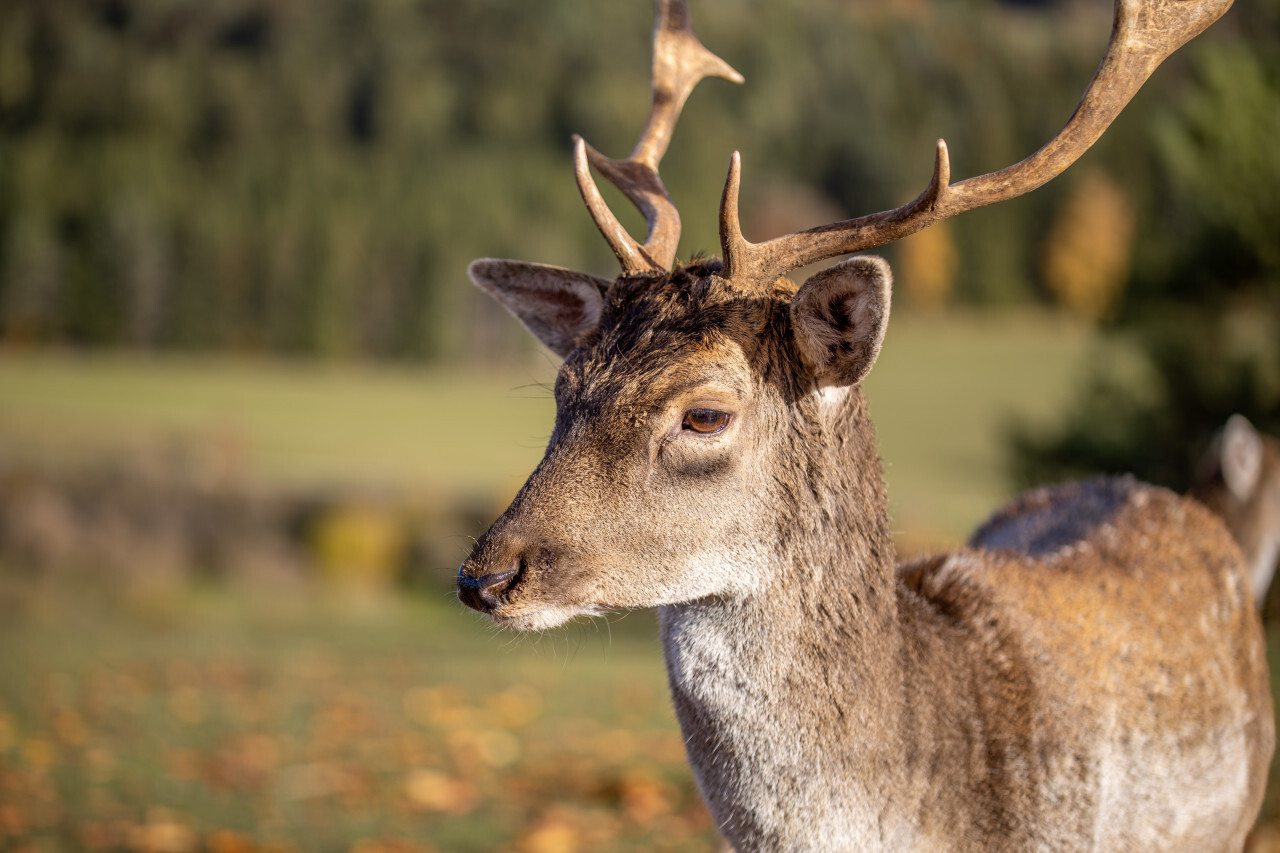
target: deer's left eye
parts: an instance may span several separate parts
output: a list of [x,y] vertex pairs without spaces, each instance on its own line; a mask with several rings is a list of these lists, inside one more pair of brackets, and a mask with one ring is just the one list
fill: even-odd
[[709,409],[693,409],[685,412],[682,423],[682,429],[696,433],[706,435],[714,434],[723,430],[728,423],[730,417],[728,413]]

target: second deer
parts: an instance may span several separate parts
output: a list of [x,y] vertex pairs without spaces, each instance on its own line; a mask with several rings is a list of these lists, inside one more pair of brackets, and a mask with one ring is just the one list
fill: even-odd
[[1280,441],[1261,434],[1244,416],[1232,415],[1207,450],[1195,475],[1190,494],[1203,502],[1223,519],[1244,552],[1250,567],[1251,584],[1257,604],[1261,609],[1280,562]]
[[[674,263],[680,220],[657,172],[677,117],[694,85],[705,75],[742,79],[698,42],[683,1],[657,0],[653,111],[630,158],[613,161],[576,139],[575,170],[582,196],[624,268],[615,281],[545,265],[486,259],[472,263],[469,274],[564,361],[555,383],[556,421],[543,460],[458,571],[459,598],[506,628],[543,631],[578,616],[631,607],[657,607],[671,692],[695,778],[722,832],[738,851],[1239,851],[1261,804],[1275,734],[1263,637],[1242,555],[1219,520],[1198,503],[1128,479],[1105,479],[1025,495],[991,519],[964,550],[899,568],[895,565],[879,457],[860,382],[877,359],[889,317],[891,274],[883,259],[859,255],[795,285],[784,276],[801,266],[890,242],[951,215],[1028,192],[1062,171],[1093,143],[1160,61],[1223,14],[1230,0],[1118,0],[1111,46],[1076,112],[1062,132],[1032,157],[999,172],[951,184],[946,146],[939,142],[929,188],[901,208],[752,244],[743,237],[736,212],[741,164],[734,154],[720,210],[723,260]],[[647,216],[645,242],[633,239],[608,209],[590,175],[594,165]]]

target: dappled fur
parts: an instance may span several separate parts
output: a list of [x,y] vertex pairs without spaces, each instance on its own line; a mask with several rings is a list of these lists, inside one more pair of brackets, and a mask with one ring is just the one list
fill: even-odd
[[[1239,552],[1218,521],[1196,504],[1128,480],[1032,493],[993,518],[967,549],[897,568],[873,430],[859,387],[825,387],[802,356],[791,309],[798,288],[782,279],[765,293],[741,293],[719,277],[715,262],[700,262],[671,274],[622,277],[607,293],[599,327],[579,336],[556,381],[556,424],[542,463],[460,569],[460,583],[513,571],[496,602],[482,605],[501,625],[547,628],[575,615],[631,606],[657,606],[673,699],[700,788],[724,834],[738,850],[1239,851],[1259,806],[1274,736],[1262,637]],[[723,435],[690,437],[678,429],[684,408],[705,405],[734,412]],[[862,313],[883,324],[888,305]],[[844,375],[861,375],[870,364],[850,363]]]

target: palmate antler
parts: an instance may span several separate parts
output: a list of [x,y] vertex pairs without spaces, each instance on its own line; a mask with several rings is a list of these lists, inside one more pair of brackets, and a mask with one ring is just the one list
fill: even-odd
[[1116,0],[1112,34],[1104,59],[1072,117],[1058,135],[1030,157],[999,171],[950,184],[950,167],[946,142],[938,140],[933,176],[927,188],[916,199],[899,208],[817,227],[754,244],[743,239],[737,215],[741,165],[738,152],[733,154],[719,214],[725,276],[745,288],[765,287],[779,276],[807,264],[892,242],[962,212],[1025,194],[1060,174],[1095,142],[1160,63],[1182,45],[1199,34],[1226,12],[1233,0]]
[[[602,155],[575,134],[575,173],[580,191],[595,223],[613,249],[626,273],[669,270],[673,263],[680,232],[680,217],[658,174],[658,164],[665,153],[682,107],[695,85],[706,76],[717,76],[742,84],[743,76],[700,44],[692,29],[686,0],[655,0],[655,24],[653,41],[652,106],[647,123],[631,155],[621,162]],[[648,233],[643,246],[632,238],[609,210],[590,174],[588,161],[629,198],[647,219]]]

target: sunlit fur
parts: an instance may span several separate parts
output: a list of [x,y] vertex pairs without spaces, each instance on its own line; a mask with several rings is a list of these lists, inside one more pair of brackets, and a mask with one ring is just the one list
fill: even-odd
[[[829,379],[865,373],[880,328],[862,328],[840,305],[883,325],[888,304],[866,311],[861,294],[888,300],[887,266],[847,266],[831,297],[834,338],[820,343],[841,365],[815,368],[816,341],[799,345],[791,311],[797,288],[782,279],[768,293],[742,294],[720,279],[715,263],[619,280],[608,292],[599,328],[579,335],[556,381],[557,420],[543,461],[459,571],[463,580],[520,568],[490,615],[511,627],[543,628],[593,608],[658,606],[671,690],[695,776],[719,826],[736,850],[1239,851],[1260,805],[1275,734],[1262,637],[1240,553],[1219,521],[1198,504],[1132,481],[1106,480],[1028,495],[996,515],[961,552],[895,567],[874,433],[861,390]],[[716,436],[689,436],[678,429],[683,410],[700,407],[729,411],[730,425]]]

